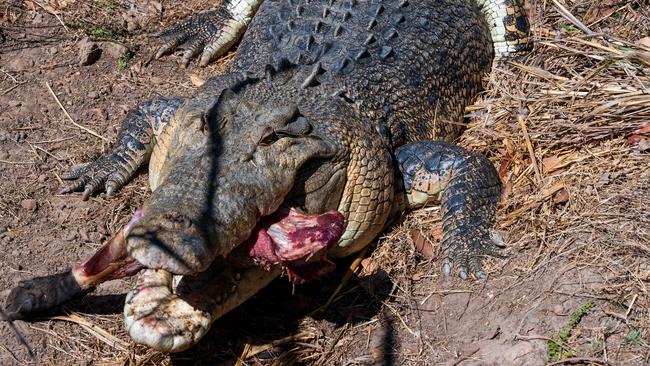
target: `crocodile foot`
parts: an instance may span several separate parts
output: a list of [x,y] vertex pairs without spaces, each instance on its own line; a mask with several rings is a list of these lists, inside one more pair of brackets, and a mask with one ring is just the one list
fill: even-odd
[[486,280],[487,276],[482,266],[482,259],[489,257],[505,258],[506,254],[500,247],[504,246],[503,240],[495,229],[490,229],[487,233],[476,235],[465,235],[461,238],[454,240],[448,240],[449,244],[443,248],[443,253],[444,257],[443,264],[443,273],[448,277],[451,273],[455,268],[462,279],[467,279],[468,275],[471,274],[482,280]]
[[182,58],[182,63],[186,68],[191,59],[201,54],[200,66],[205,66],[213,60],[228,51],[233,44],[237,42],[244,32],[254,13],[262,2],[261,0],[224,0],[218,9],[197,14],[176,25],[170,29],[163,32],[159,35],[164,42],[157,53],[156,58],[172,52],[178,48],[185,49]]
[[109,155],[103,155],[93,162],[88,162],[75,165],[66,173],[60,176],[65,180],[73,180],[69,184],[59,191],[59,194],[63,194],[78,191],[83,189],[82,200],[87,200],[92,194],[104,188],[109,197],[119,188],[124,185],[128,177],[124,170],[124,165],[116,162],[109,153]]
[[491,162],[483,156],[445,142],[424,140],[410,143],[399,148],[396,152],[399,168],[402,173],[407,202],[410,207],[420,207],[430,202],[441,201],[443,222],[442,226],[443,236],[442,240],[443,268],[444,275],[450,275],[453,269],[465,280],[470,274],[484,280],[486,276],[481,264],[482,259],[488,256],[504,257],[498,245],[504,242],[496,237],[492,228],[501,191],[501,185],[498,174]]

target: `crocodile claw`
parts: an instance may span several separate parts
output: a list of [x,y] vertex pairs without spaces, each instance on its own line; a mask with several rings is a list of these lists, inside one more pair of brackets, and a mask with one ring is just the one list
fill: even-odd
[[163,45],[158,50],[155,58],[159,58],[180,48],[185,50],[182,57],[182,64],[186,67],[192,58],[201,55],[199,63],[202,67],[207,66],[212,61],[226,52],[241,38],[262,0],[224,0],[218,9],[197,14],[179,23],[170,29],[159,34],[163,41]]
[[61,175],[61,178],[65,180],[73,180],[58,192],[62,194],[83,190],[82,196],[82,200],[87,200],[92,194],[104,189],[109,197],[119,188],[124,185],[126,179],[120,167],[109,156],[103,155],[94,162],[90,162],[78,164],[72,167],[69,172]]
[[191,59],[201,55],[200,62],[200,66],[205,66],[210,62],[227,51],[228,49],[236,40],[229,41],[226,37],[239,36],[240,32],[236,29],[228,29],[228,24],[226,19],[222,16],[218,10],[214,10],[195,15],[167,30],[159,34],[163,42],[156,55],[156,59],[174,51],[179,48],[184,49],[182,60],[182,66],[187,67]]
[[503,240],[496,230],[490,229],[487,234],[483,235],[471,236],[467,235],[461,238],[455,238],[452,240],[443,240],[452,243],[442,250],[445,256],[443,263],[443,272],[445,276],[450,276],[453,270],[456,269],[459,276],[463,280],[467,279],[470,274],[481,280],[487,280],[487,275],[482,266],[482,259],[489,256],[504,258],[507,256],[499,247],[503,246]]

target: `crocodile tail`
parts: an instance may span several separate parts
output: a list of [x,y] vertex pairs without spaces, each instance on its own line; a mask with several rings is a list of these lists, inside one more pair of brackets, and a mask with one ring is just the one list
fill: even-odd
[[529,36],[529,23],[522,3],[518,0],[476,0],[477,4],[481,7],[490,28],[496,59],[501,58],[517,52],[528,51],[532,46]]

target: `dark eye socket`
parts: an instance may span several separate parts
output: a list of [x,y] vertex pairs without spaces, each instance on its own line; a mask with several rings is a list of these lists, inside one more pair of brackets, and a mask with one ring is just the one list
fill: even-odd
[[262,132],[262,136],[258,142],[258,145],[263,146],[267,146],[272,144],[280,139],[280,136],[270,127],[266,127],[263,133]]
[[311,131],[311,126],[308,120],[304,116],[300,116],[285,126],[275,129],[269,126],[266,127],[258,143],[259,145],[268,146],[282,138],[287,137],[299,137],[308,135]]

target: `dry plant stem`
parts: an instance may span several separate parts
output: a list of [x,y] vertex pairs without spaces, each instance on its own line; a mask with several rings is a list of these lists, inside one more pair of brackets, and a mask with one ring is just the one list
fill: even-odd
[[[306,333],[301,333],[296,335],[291,335],[271,342],[266,344],[259,345],[255,345],[251,346],[246,354],[246,359],[250,359],[260,353],[272,348],[289,342],[298,341],[302,341],[304,342],[318,338],[314,334]],[[242,356],[243,359],[243,353]]]
[[572,357],[574,358],[569,358],[547,364],[547,366],[570,365],[576,365],[576,364],[580,365],[588,363],[600,365],[605,366],[617,366],[614,363],[607,361],[594,358],[584,357]]
[[536,159],[533,146],[529,136],[525,121],[525,116],[520,112],[517,117],[520,126],[523,134],[531,161],[532,166],[533,166],[538,184],[541,185],[542,183],[542,177]]
[[28,352],[28,354],[34,363],[35,362],[38,366],[40,363],[36,358],[32,348],[20,332],[15,326],[14,322],[8,318],[2,309],[0,309],[0,319],[7,322],[8,326],[14,333],[20,344],[24,346]]
[[69,32],[69,30],[63,21],[59,16],[59,15],[49,10],[37,1],[33,0],[32,0],[33,2],[34,3],[47,12],[54,16],[59,22],[65,30],[67,32]]
[[28,83],[26,80],[25,82],[21,82],[6,89],[2,92],[2,95],[6,95],[7,94],[13,90],[24,84]]
[[342,289],[349,281],[353,274],[354,274],[367,253],[368,247],[365,247],[357,256],[350,266],[349,266],[348,270],[342,278],[341,282],[332,294],[328,299],[326,303],[322,306],[313,311],[310,315],[312,315],[323,311],[327,309],[331,304]]
[[123,352],[128,352],[129,344],[114,336],[107,331],[86,319],[75,313],[72,313],[66,316],[54,316],[49,319],[72,322],[79,325],[90,334],[102,342]]
[[574,25],[585,33],[590,36],[594,34],[588,27],[581,22],[574,16],[561,4],[556,0],[552,0],[553,4],[558,8],[558,10],[563,17],[568,20]]
[[54,98],[58,105],[72,124],[96,137],[108,142],[109,140],[92,130],[75,122],[74,120],[69,114],[65,108],[62,104],[57,96],[50,86],[47,82],[45,84],[48,90]]
[[244,346],[244,347],[241,354],[238,358],[236,363],[235,366],[242,366],[247,358],[248,358],[249,350],[250,352],[251,347],[250,343],[246,343]]

